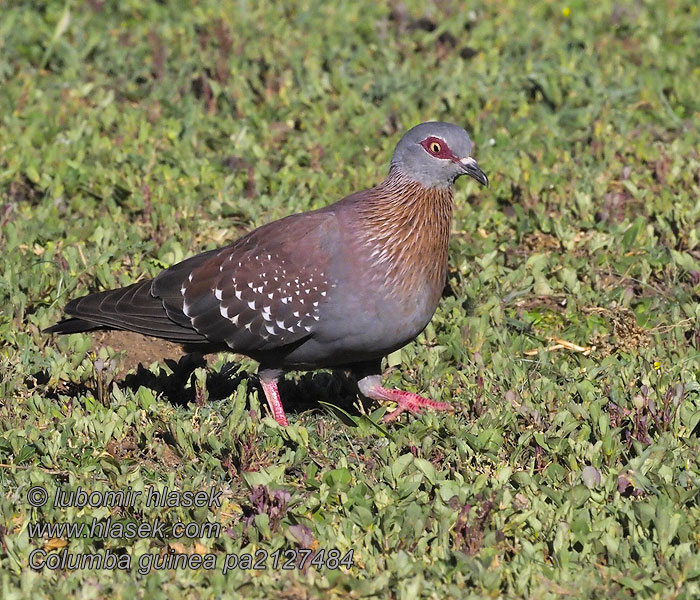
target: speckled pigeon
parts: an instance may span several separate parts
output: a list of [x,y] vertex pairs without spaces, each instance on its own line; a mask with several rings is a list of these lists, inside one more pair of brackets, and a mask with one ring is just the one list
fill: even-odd
[[118,289],[95,293],[70,301],[64,310],[71,317],[45,330],[50,333],[70,333],[102,329],[129,330],[183,344],[186,349],[205,352],[229,350],[249,356],[260,362],[259,377],[274,418],[284,426],[287,421],[277,388],[278,378],[286,371],[341,367],[355,371],[360,392],[369,399],[393,401],[399,406],[384,418],[391,421],[404,411],[420,412],[423,407],[449,411],[449,403],[432,401],[414,393],[382,387],[380,373],[381,358],[412,341],[426,326],[434,314],[446,280],[449,235],[453,206],[453,183],[465,174],[488,186],[488,178],[470,155],[472,147],[468,134],[458,125],[440,122],[425,122],[410,129],[397,144],[386,179],[374,187],[350,195],[323,209],[293,215],[265,225],[224,247],[191,257],[161,272],[156,278]]

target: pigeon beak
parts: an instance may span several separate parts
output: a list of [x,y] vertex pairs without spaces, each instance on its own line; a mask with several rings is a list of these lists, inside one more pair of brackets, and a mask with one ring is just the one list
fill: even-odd
[[466,157],[458,160],[462,168],[463,172],[471,177],[483,185],[487,187],[489,186],[489,181],[487,176],[481,169],[474,158],[470,157]]

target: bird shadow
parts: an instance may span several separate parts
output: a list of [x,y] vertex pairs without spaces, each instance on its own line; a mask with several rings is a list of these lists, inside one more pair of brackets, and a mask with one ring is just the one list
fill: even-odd
[[330,372],[306,372],[296,379],[292,378],[281,380],[278,387],[286,413],[297,414],[309,410],[322,408],[321,402],[329,403],[339,407],[351,415],[356,416],[360,414],[356,406],[358,392],[356,380],[346,372],[339,370],[334,370]]
[[[49,372],[39,371],[26,381],[32,387],[43,384],[45,396],[57,400],[68,397],[70,403],[79,396],[92,395],[99,398],[105,405],[109,403],[110,389],[113,385],[136,392],[143,386],[173,405],[186,406],[191,403],[201,405],[207,401],[219,401],[232,397],[241,383],[246,381],[248,394],[256,388],[262,405],[266,406],[262,387],[257,376],[242,369],[240,363],[227,362],[219,370],[207,369],[204,387],[206,394],[202,394],[202,386],[196,383],[195,369],[207,367],[204,355],[197,353],[188,353],[177,360],[165,358],[155,372],[139,363],[135,371],[120,378],[118,374],[101,373],[92,381],[79,383],[67,382],[59,388],[47,388]],[[341,409],[352,416],[360,415],[356,402],[358,395],[356,379],[344,370],[305,372],[298,375],[288,375],[280,379],[278,388],[286,414],[299,414],[310,410],[327,409],[320,403],[328,403]]]
[[[157,372],[152,371],[139,364],[135,372],[125,376],[121,383],[122,386],[135,392],[142,387],[149,389],[174,405],[184,406],[192,402],[201,404],[203,400],[202,390],[195,383],[195,370],[199,368],[205,368],[207,364],[203,355],[196,353],[184,354],[178,361],[167,358],[163,360],[168,369],[159,365]],[[221,400],[233,394],[242,380],[248,377],[247,372],[236,369],[237,365],[233,363],[226,363],[220,371],[207,371],[205,387],[209,400]]]
[[[341,408],[352,415],[359,415],[355,402],[357,395],[357,387],[355,379],[346,372],[335,370],[331,372],[306,372],[297,378],[291,377],[279,379],[278,389],[287,414],[297,414],[310,410],[321,408],[320,402],[328,402]],[[120,385],[135,392],[141,387],[148,388],[172,404],[183,406],[193,402],[200,404],[204,402],[200,388],[194,383],[195,369],[206,367],[206,361],[202,354],[193,353],[182,356],[178,361],[171,359],[164,359],[167,369],[161,366],[156,373],[139,364],[137,370],[124,378]],[[264,400],[264,393],[257,377],[242,369],[239,363],[227,362],[219,371],[207,370],[205,387],[209,401],[223,400],[232,396],[243,381],[247,381],[249,392],[257,388],[259,398]]]

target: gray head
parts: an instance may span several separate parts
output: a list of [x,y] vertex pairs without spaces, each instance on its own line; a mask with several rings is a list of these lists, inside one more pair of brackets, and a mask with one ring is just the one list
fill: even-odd
[[484,185],[488,186],[488,178],[471,156],[472,144],[467,132],[457,125],[443,122],[425,122],[410,129],[401,139],[397,145],[391,160],[391,171],[397,170],[404,175],[426,187],[433,188],[450,187],[459,176],[468,175]]

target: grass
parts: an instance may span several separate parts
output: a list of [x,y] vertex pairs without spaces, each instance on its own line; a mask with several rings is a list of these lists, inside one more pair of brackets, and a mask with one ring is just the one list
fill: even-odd
[[[691,0],[628,3],[414,2],[119,2],[8,2],[0,19],[0,432],[0,592],[3,598],[485,598],[697,598],[700,594],[699,425],[700,161],[697,41],[700,13]],[[387,358],[386,381],[456,404],[455,415],[429,413],[378,426],[384,407],[355,408],[347,380],[327,374],[290,374],[282,390],[292,423],[280,429],[260,405],[252,361],[231,355],[214,356],[208,364],[163,362],[161,346],[140,346],[145,366],[127,376],[131,351],[80,334],[60,338],[41,335],[70,297],[147,277],[191,254],[226,243],[253,227],[296,211],[317,208],[382,179],[397,138],[409,127],[427,119],[453,120],[469,129],[492,188],[459,181],[448,286],[436,315],[419,340]],[[31,486],[74,491],[221,490],[221,507],[75,507],[31,507],[26,497]],[[86,523],[104,519],[221,524],[219,535],[188,538],[29,536],[32,522]],[[353,550],[354,567],[221,571],[226,556],[293,548]],[[34,550],[132,557],[129,570],[31,570],[28,556]],[[216,556],[217,568],[137,571],[139,557],[169,553]]]

